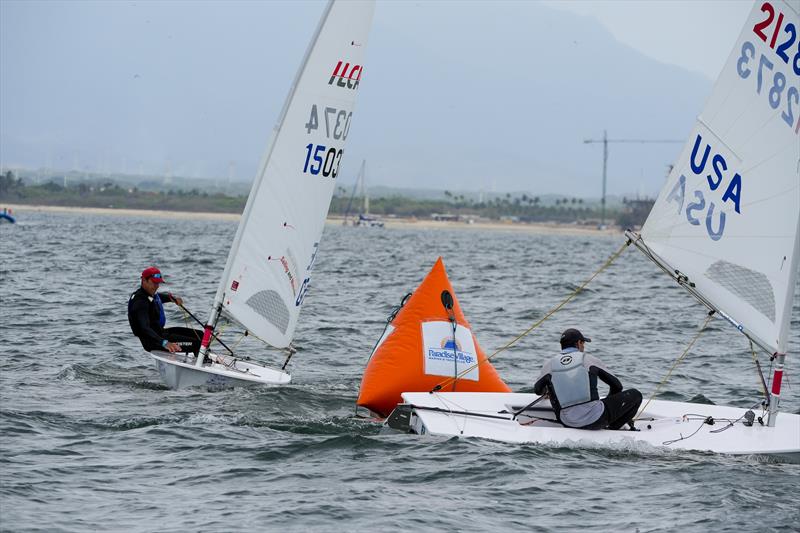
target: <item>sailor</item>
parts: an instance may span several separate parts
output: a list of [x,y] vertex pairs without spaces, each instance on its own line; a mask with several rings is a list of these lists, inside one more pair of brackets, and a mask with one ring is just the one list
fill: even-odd
[[[567,427],[583,429],[621,429],[626,423],[634,430],[633,419],[637,412],[642,400],[642,394],[636,389],[623,390],[620,380],[608,371],[600,360],[584,353],[585,343],[592,341],[576,329],[570,328],[563,332],[560,339],[561,353],[549,359],[543,366],[534,387],[534,393],[539,394],[547,393],[559,422]],[[597,389],[597,382],[598,378],[609,386],[609,395],[600,400]]]
[[146,351],[158,350],[172,352],[193,352],[196,356],[199,350],[203,332],[189,328],[179,327],[164,328],[166,321],[163,306],[163,302],[172,302],[182,307],[183,302],[181,298],[170,293],[158,294],[158,289],[164,281],[162,274],[158,268],[151,266],[142,271],[140,288],[131,294],[128,303],[128,319],[133,334],[138,337]]

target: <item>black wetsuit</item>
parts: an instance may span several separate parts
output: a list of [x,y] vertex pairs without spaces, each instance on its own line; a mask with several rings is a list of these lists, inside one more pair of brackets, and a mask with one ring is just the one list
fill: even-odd
[[[155,350],[166,351],[165,342],[174,342],[180,344],[183,352],[193,352],[196,356],[200,347],[203,332],[191,328],[179,327],[164,328],[163,309],[159,305],[155,297],[149,295],[142,287],[130,295],[128,306],[128,319],[133,334],[137,336],[147,352]],[[175,298],[170,293],[157,295],[162,302],[175,302]]]

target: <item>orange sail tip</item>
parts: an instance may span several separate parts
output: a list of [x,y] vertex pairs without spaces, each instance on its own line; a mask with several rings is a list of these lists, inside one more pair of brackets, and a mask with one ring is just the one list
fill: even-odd
[[[387,416],[401,400],[401,392],[428,392],[438,384],[463,373],[454,384],[449,381],[442,391],[477,392],[510,392],[510,388],[504,383],[481,349],[462,311],[446,273],[443,261],[440,256],[431,270],[388,327],[373,353],[365,370],[357,404],[381,416]],[[445,290],[450,296],[449,300],[444,294]],[[452,320],[456,323],[455,333]]]

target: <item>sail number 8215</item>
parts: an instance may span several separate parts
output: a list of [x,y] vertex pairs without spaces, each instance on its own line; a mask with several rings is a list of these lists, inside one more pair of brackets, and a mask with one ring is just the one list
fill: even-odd
[[340,162],[344,150],[332,147],[328,149],[323,145],[315,145],[310,143],[306,147],[307,152],[304,165],[303,172],[317,175],[321,173],[326,177],[336,178],[338,173]]

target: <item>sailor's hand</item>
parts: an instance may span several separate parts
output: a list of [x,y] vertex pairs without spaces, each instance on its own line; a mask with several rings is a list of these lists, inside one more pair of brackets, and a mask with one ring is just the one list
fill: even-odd
[[172,296],[175,303],[179,306],[183,306],[183,301],[181,297],[175,296],[174,295]]
[[168,342],[165,347],[169,352],[173,353],[177,352],[181,350],[181,346],[179,344],[172,342]]

